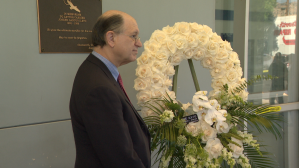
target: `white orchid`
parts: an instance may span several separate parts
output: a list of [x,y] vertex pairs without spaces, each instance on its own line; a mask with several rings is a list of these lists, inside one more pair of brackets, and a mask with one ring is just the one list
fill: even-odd
[[221,122],[226,121],[226,118],[224,117],[223,116],[220,112],[213,108],[212,109],[208,109],[207,114],[205,116],[204,120],[211,125],[216,122]]
[[215,122],[217,121],[217,114],[216,114],[218,111],[216,109],[212,108],[207,110],[207,114],[206,114],[204,119],[207,123],[211,125]]
[[205,108],[209,109],[213,107],[211,106],[207,97],[207,96],[196,94],[193,97],[192,101],[193,105],[193,109],[195,112],[199,112],[199,111],[204,109]]
[[218,104],[218,101],[215,99],[211,99],[213,100],[209,100],[210,104],[214,107]]
[[227,111],[223,109],[219,110],[218,111],[224,116],[222,117],[227,117]]
[[206,115],[208,110],[206,109],[205,109],[198,111],[197,114],[199,120],[204,120],[205,119],[205,115]]
[[220,110],[221,106],[216,99],[211,99],[213,100],[209,100],[210,104],[217,110]]
[[207,91],[199,91],[194,94],[196,95],[201,95],[206,96],[207,95]]

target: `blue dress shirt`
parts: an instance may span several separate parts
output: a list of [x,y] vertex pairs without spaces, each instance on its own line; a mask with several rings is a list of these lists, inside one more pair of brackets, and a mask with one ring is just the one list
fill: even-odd
[[119,75],[119,73],[117,67],[112,63],[104,57],[98,53],[94,51],[93,50],[92,54],[102,61],[107,67],[111,73],[112,75],[115,79],[117,82],[117,79]]

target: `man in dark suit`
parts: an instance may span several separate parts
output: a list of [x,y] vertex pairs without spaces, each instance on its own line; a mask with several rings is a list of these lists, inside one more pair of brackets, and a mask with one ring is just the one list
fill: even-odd
[[122,11],[106,11],[98,20],[93,29],[92,38],[94,50],[81,65],[76,75],[73,86],[70,102],[70,111],[73,130],[76,147],[76,158],[75,167],[78,168],[137,168],[150,168],[151,161],[150,158],[150,136],[147,127],[131,103],[124,90],[120,76],[117,67],[136,60],[138,48],[143,46],[138,36],[139,32],[138,26],[134,18]]

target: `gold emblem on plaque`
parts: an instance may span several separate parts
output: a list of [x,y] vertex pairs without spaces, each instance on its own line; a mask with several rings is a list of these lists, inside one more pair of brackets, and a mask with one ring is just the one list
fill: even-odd
[[66,5],[69,5],[71,10],[74,10],[80,13],[80,11],[77,6],[74,6],[72,2],[70,1],[72,0],[67,0],[67,4],[65,1],[66,0],[63,0]]

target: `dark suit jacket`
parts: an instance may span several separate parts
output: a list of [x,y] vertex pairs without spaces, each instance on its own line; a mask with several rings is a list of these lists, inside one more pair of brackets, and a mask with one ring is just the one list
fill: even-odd
[[150,168],[151,161],[150,158],[150,136],[147,128],[142,119],[127,98],[117,82],[115,80],[106,65],[93,55],[91,53],[80,67],[76,75],[73,86],[70,102],[70,111],[73,130],[76,148],[76,157],[75,168],[123,168]]

